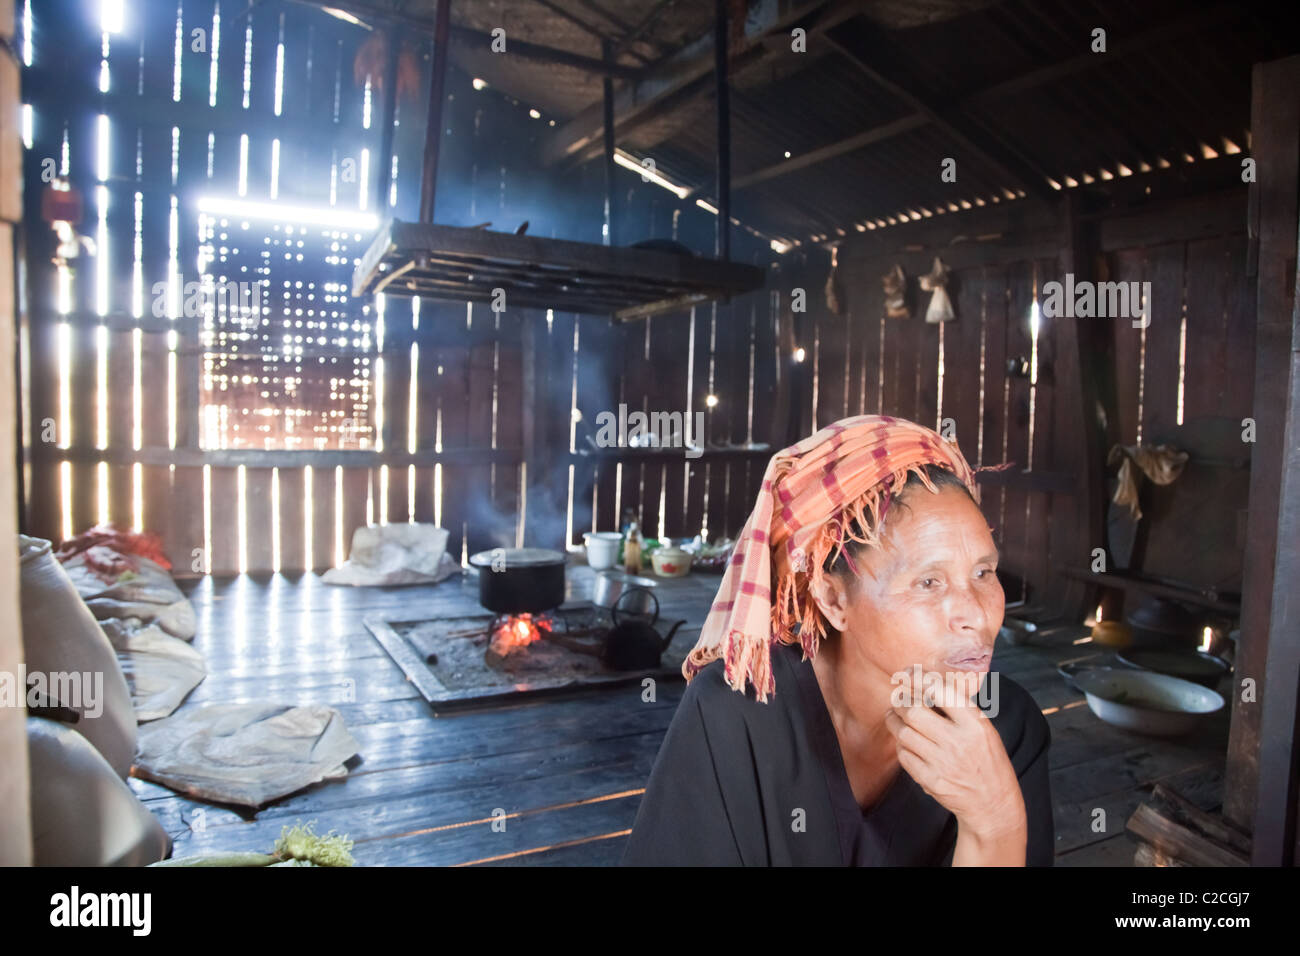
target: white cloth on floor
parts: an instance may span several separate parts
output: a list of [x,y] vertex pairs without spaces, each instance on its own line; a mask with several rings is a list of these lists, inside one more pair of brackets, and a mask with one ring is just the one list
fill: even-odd
[[326,571],[322,576],[323,583],[340,585],[375,586],[435,583],[459,572],[462,568],[445,552],[449,532],[432,524],[414,523],[400,523],[380,526],[362,526],[355,529],[350,555],[341,567]]
[[138,722],[157,720],[174,712],[184,699],[205,677],[207,672],[203,655],[189,643],[169,635],[156,623],[146,624],[135,618],[121,619],[114,618],[99,622],[113,647],[131,692],[132,702]]
[[257,807],[323,780],[347,776],[344,762],[357,753],[358,745],[336,710],[322,705],[292,706],[281,704],[246,703],[209,705],[186,709],[140,728],[140,747],[133,773],[187,795],[223,803]]

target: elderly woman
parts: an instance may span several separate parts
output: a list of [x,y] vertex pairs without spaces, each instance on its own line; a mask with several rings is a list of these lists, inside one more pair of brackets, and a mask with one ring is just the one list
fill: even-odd
[[920,425],[884,416],[863,416],[836,423],[773,457],[697,645],[682,668],[689,683],[653,769],[623,860],[631,865],[1051,865],[1054,837],[1048,778],[1049,729],[1042,714],[1024,689],[988,669],[1004,610],[994,540],[979,508],[975,476],[956,446]]

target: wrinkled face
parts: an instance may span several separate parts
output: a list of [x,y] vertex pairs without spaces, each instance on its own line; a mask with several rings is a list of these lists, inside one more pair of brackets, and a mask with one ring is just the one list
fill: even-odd
[[995,638],[1004,616],[1005,595],[996,575],[997,551],[985,519],[977,505],[961,490],[944,486],[935,494],[924,488],[908,490],[905,507],[888,509],[881,549],[866,548],[853,554],[861,576],[845,573],[842,634],[855,661],[865,660],[886,675],[893,675],[920,665],[924,672],[985,674],[988,670]]

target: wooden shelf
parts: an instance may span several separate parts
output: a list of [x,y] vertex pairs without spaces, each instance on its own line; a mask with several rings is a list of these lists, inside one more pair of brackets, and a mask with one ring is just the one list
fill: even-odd
[[1240,615],[1240,603],[1221,598],[1210,589],[1197,590],[1192,588],[1175,585],[1136,573],[1122,571],[1096,572],[1076,567],[1067,567],[1061,570],[1065,576],[1078,580],[1095,582],[1103,586],[1141,592],[1195,605],[1233,616]]
[[[570,453],[572,459],[662,460],[667,459],[683,459],[686,455],[686,448],[628,447],[614,447],[597,450],[586,448]],[[724,458],[770,458],[774,453],[771,447],[765,444],[756,444],[752,446],[720,447],[705,446],[700,454],[688,460],[716,460]]]
[[390,221],[383,226],[354,271],[352,295],[416,296],[460,302],[492,302],[498,289],[504,289],[506,307],[545,308],[589,314],[607,314],[621,322],[679,310],[762,288],[765,271],[754,266],[656,250],[615,247],[469,228]]

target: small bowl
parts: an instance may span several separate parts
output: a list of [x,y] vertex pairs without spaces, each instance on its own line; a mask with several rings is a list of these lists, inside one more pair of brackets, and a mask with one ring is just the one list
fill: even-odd
[[1024,621],[1013,618],[1005,618],[998,635],[1014,646],[1024,645],[1030,643],[1038,629],[1036,624],[1028,621]]
[[654,550],[651,554],[651,559],[654,571],[658,576],[671,578],[683,577],[691,571],[692,555],[673,544]]

